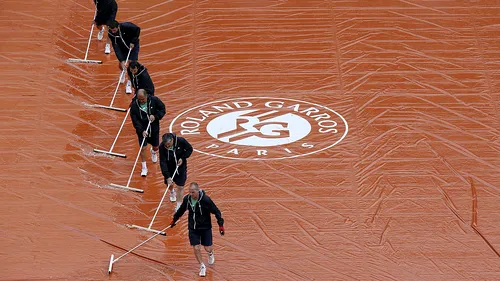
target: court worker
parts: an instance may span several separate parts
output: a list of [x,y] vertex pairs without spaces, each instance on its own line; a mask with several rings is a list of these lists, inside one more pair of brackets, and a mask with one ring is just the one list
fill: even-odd
[[[140,48],[140,35],[141,29],[136,25],[130,22],[126,22],[120,23],[114,19],[109,25],[108,32],[108,36],[112,43],[113,48],[116,56],[119,62],[119,66],[120,70],[127,70],[128,64],[126,66],[127,56],[130,49],[130,55],[128,61],[128,63],[134,62],[138,61],[139,52]],[[125,82],[125,75],[123,75],[120,82],[123,83]],[[131,82],[129,79],[127,82],[127,87],[131,87]]]
[[[152,147],[150,149],[152,162],[155,163],[158,161],[159,137],[160,127],[160,121],[166,113],[164,103],[157,97],[149,95],[145,89],[138,89],[135,99],[131,102],[130,115],[138,137],[139,145],[141,145],[145,137],[144,145],[141,149],[140,156],[142,165],[141,176],[145,177],[148,173],[146,162],[146,149],[149,143]],[[147,130],[149,121],[151,124],[149,130]]]
[[190,243],[193,248],[195,256],[200,265],[199,276],[206,276],[206,267],[203,261],[201,250],[201,244],[208,254],[208,264],[210,265],[214,264],[215,260],[212,238],[212,231],[211,214],[215,214],[219,228],[219,232],[222,236],[225,234],[224,223],[221,212],[209,196],[202,190],[201,190],[196,182],[192,182],[189,187],[189,194],[184,197],[181,206],[174,215],[170,226],[174,227],[179,219],[185,212],[187,209],[189,214],[188,221],[188,234]]
[[134,61],[129,64],[127,71],[131,83],[130,87],[127,83],[126,92],[127,94],[131,94],[133,88],[135,93],[139,89],[145,89],[149,95],[154,96],[155,88],[152,80],[150,76],[146,67],[138,62]]
[[[165,184],[175,184],[176,186],[175,190],[173,187],[170,193],[170,202],[177,202],[175,209],[177,211],[181,204],[183,199],[184,187],[187,177],[187,159],[191,156],[193,149],[190,143],[184,138],[176,136],[174,133],[167,133],[162,136],[162,142],[159,149],[160,153],[160,165],[164,179]],[[177,166],[178,167],[175,176],[174,175]]]
[[[109,26],[111,22],[115,21],[118,9],[118,6],[115,0],[94,0],[94,4],[96,5],[96,11],[97,9],[96,15],[93,22],[100,31],[98,33],[97,38],[99,41],[103,39],[103,37],[105,30],[105,26]],[[107,41],[105,48],[105,54],[110,54],[110,40],[108,36]]]

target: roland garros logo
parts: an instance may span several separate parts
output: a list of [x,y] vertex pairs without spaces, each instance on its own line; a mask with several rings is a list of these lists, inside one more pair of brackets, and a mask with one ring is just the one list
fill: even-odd
[[274,160],[299,157],[321,152],[334,146],[344,139],[348,132],[348,124],[342,116],[333,110],[324,106],[304,101],[282,98],[258,97],[251,97],[216,101],[196,106],[181,113],[170,124],[170,131],[185,138],[192,144],[195,151],[212,156],[231,159],[260,160]]

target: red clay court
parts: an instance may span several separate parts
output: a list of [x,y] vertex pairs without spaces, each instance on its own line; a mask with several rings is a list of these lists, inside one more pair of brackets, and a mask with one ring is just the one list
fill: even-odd
[[[187,215],[174,227],[114,264],[111,276],[106,272],[111,254],[119,256],[153,234],[129,228],[125,224],[148,225],[165,189],[159,165],[148,164],[150,174],[144,179],[137,168],[130,186],[145,190],[141,193],[108,188],[108,183],[126,184],[138,150],[137,137],[129,119],[116,142],[115,151],[127,154],[126,160],[93,153],[94,148],[108,150],[126,113],[89,106],[110,103],[119,74],[116,58],[103,52],[105,42],[92,38],[88,59],[103,60],[103,64],[70,64],[66,59],[84,56],[94,11],[92,0],[21,1],[3,0],[0,5],[2,84],[1,117],[0,280],[224,280],[500,280],[500,111],[500,7],[496,1],[358,1],[214,0],[206,1],[119,0],[117,20],[133,22],[142,28],[139,61],[149,69],[158,95],[167,105],[161,133],[172,130],[189,140],[196,150],[188,161],[188,182],[197,181],[223,212],[226,234],[223,238],[214,230],[216,261],[205,278],[198,277],[198,266],[187,238]],[[159,211],[153,228],[161,229],[171,222],[174,204],[166,201]],[[262,122],[242,131],[231,131],[230,125],[243,118]],[[131,98],[121,85],[114,104],[127,108]]]

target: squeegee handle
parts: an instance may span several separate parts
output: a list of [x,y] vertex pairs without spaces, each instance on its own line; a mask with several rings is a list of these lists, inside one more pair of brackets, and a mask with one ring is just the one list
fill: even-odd
[[[151,221],[148,227],[148,229],[152,229],[151,228],[155,219],[162,204],[171,185],[172,184],[168,184],[167,187],[159,204]],[[177,172],[179,166],[177,166],[172,177],[173,180],[173,178]]]
[[141,246],[149,241],[155,237],[161,234],[166,230],[172,226],[170,225],[169,225],[159,232],[155,234],[149,238],[133,248],[116,259],[111,263],[114,263],[126,255],[130,253]]
[[128,116],[130,112],[130,107],[129,107],[120,127],[118,132],[110,149],[109,152],[112,152],[113,149],[122,130]]
[[[94,21],[93,22],[91,28],[89,37],[86,51],[85,55],[84,60],[87,60],[89,48],[90,46],[92,36],[95,24],[94,25]],[[96,5],[96,9],[95,11],[93,21],[95,18],[97,14],[97,7]]]
[[[145,142],[147,138],[148,137],[143,137],[143,139],[140,147],[135,161],[130,175],[126,186],[128,188],[132,178],[137,163],[143,147]],[[146,129],[146,132],[149,132],[151,124],[150,120],[149,122],[148,120],[148,125]]]

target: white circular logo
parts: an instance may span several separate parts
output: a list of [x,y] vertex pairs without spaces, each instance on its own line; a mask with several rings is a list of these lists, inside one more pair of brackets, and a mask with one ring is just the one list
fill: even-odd
[[185,138],[192,144],[195,151],[212,156],[233,159],[258,160],[272,160],[292,158],[308,155],[325,150],[337,144],[347,135],[348,125],[344,118],[336,112],[324,106],[303,101],[281,98],[253,97],[216,101],[200,105],[187,110],[176,117],[170,124],[170,131]]
[[[227,113],[215,118],[208,123],[207,128],[207,132],[214,138],[227,143],[239,145],[263,147],[282,145],[292,143],[303,138],[309,134],[311,130],[311,125],[307,120],[300,116],[290,113],[285,113],[275,110],[255,110],[246,110]],[[266,118],[263,123],[260,118]]]

